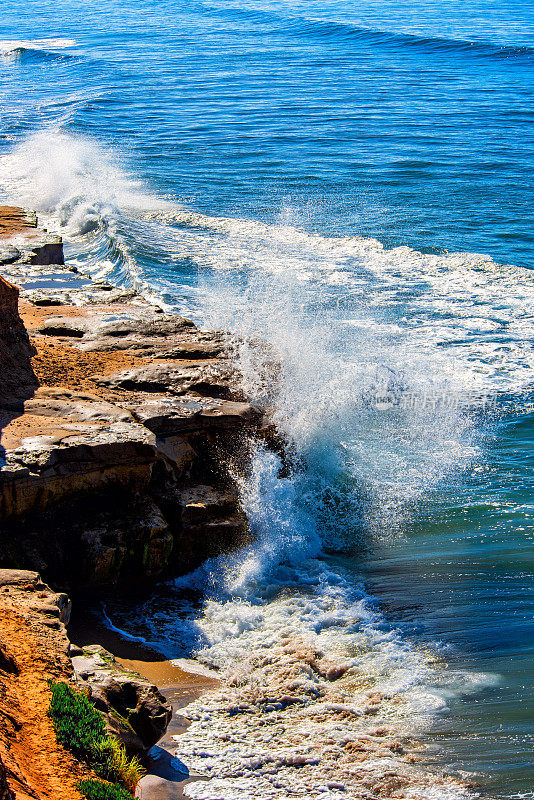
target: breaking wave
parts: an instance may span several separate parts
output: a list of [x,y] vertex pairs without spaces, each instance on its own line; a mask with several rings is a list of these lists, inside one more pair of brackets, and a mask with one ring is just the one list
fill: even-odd
[[141,290],[148,289],[141,276],[141,269],[134,252],[137,235],[143,245],[142,217],[149,212],[167,208],[166,203],[144,191],[142,183],[121,166],[117,156],[90,138],[75,136],[50,127],[28,137],[0,160],[0,189],[6,200],[18,203],[36,210],[48,228],[63,236],[71,261],[97,278],[107,278]]
[[467,39],[443,36],[426,36],[422,34],[368,27],[334,19],[313,18],[278,12],[273,9],[266,9],[229,7],[225,3],[223,7],[209,8],[210,12],[232,18],[249,20],[270,25],[274,24],[295,35],[317,38],[334,42],[360,42],[366,46],[402,51],[418,50],[427,55],[450,53],[457,56],[487,59],[519,59],[531,61],[534,56],[534,48],[526,45],[503,44],[477,39]]
[[341,22],[316,19],[301,23],[297,28],[299,33],[306,33],[325,38],[356,40],[360,40],[367,44],[400,49],[419,49],[429,54],[436,53],[450,53],[463,56],[468,55],[481,58],[525,58],[531,60],[534,56],[534,48],[526,46],[499,45],[491,42],[466,40],[442,37],[434,37],[361,27]]

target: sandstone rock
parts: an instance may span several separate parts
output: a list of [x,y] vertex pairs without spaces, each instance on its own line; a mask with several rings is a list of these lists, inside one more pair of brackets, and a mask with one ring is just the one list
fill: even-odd
[[210,428],[211,430],[232,429],[249,426],[253,427],[261,422],[262,413],[250,403],[201,398],[194,395],[185,395],[178,398],[159,398],[146,401],[138,405],[133,403],[129,405],[136,419],[160,437]]
[[180,531],[169,559],[170,571],[177,574],[193,569],[207,558],[216,556],[223,552],[230,552],[251,542],[251,537],[246,516],[240,507],[238,493],[234,486],[229,485],[225,488],[207,485],[197,485],[186,488],[180,487],[170,488],[158,494],[158,504],[170,525]]
[[131,499],[127,507],[123,507],[116,495],[115,503],[119,508],[113,508],[113,498],[110,506],[97,511],[94,515],[87,514],[81,524],[74,522],[70,532],[72,539],[80,542],[85,570],[77,572],[81,581],[94,587],[138,581],[161,577],[167,569],[174,544],[174,538],[160,509],[152,499],[146,496]]
[[35,571],[15,569],[0,569],[0,587],[11,586],[15,586],[22,588],[32,587],[34,589],[39,588],[43,588],[44,584],[41,582],[39,574]]
[[235,514],[238,502],[237,495],[228,491],[218,490],[211,486],[201,485],[196,485],[180,492],[176,498],[181,511],[183,524],[186,526],[197,525],[201,523],[210,523],[227,519],[230,514]]
[[102,491],[111,487],[122,487],[134,491],[147,485],[156,456],[153,435],[144,426],[122,422],[86,424],[79,422],[71,432],[64,425],[56,434],[31,436],[23,439],[19,446],[6,453],[6,463],[0,470],[0,519],[7,520],[11,517],[23,518],[30,513],[41,512],[61,500],[76,495]]
[[6,206],[4,205],[0,207],[0,236],[16,235],[24,231],[33,229],[37,227],[37,218],[35,213],[19,207],[13,206]]
[[34,351],[30,343],[29,338],[18,312],[18,289],[0,278],[0,364],[2,368],[2,379],[0,383],[0,406],[11,407],[17,407],[21,400],[30,397],[37,387],[37,381],[31,366],[31,357]]
[[181,435],[166,436],[157,440],[157,449],[158,455],[166,460],[175,480],[183,479],[185,475],[189,473],[192,466],[198,458],[198,454],[191,445],[187,438]]
[[198,359],[219,358],[224,355],[225,349],[223,343],[212,342],[208,341],[204,342],[198,341],[183,342],[170,349],[159,352],[158,357],[164,359],[188,359],[193,360]]
[[[45,572],[49,580],[78,592],[111,585],[166,577],[192,569],[219,549],[231,549],[247,539],[246,519],[238,509],[237,495],[228,488],[221,491],[205,482],[198,489],[177,490],[189,480],[192,470],[210,480],[208,465],[197,449],[208,431],[249,424],[256,413],[245,404],[208,400],[192,401],[194,421],[187,417],[189,432],[168,433],[184,427],[184,418],[165,418],[165,398],[143,404],[144,414],[112,404],[95,395],[65,389],[42,387],[24,406],[24,413],[6,424],[2,440],[6,447],[6,463],[0,470],[0,518],[5,526],[0,548],[0,563],[18,563]],[[181,512],[195,496],[195,490],[208,510],[193,517],[189,511]],[[156,438],[150,427],[159,431]]]
[[[35,416],[52,417],[60,421],[68,420],[72,423],[80,422],[105,423],[109,424],[117,422],[135,422],[134,417],[127,409],[108,402],[100,397],[84,392],[78,392],[68,389],[52,387],[42,387],[37,390],[34,397],[24,403],[24,412]],[[20,417],[17,424],[21,424]]]
[[172,717],[172,707],[155,686],[119,664],[109,652],[99,645],[94,645],[84,648],[84,656],[76,656],[72,660],[77,682],[88,691],[90,697],[96,708],[106,714],[109,728],[123,743],[130,754],[145,754],[163,736]]
[[168,337],[176,334],[177,330],[195,328],[194,323],[189,319],[173,314],[162,317],[156,317],[145,319],[138,319],[132,318],[123,320],[118,322],[111,322],[99,327],[99,334],[105,336],[120,336],[136,334],[142,337],[146,337],[150,338],[157,337]]
[[82,338],[87,331],[88,327],[88,323],[84,320],[80,318],[58,317],[54,317],[45,321],[39,332],[46,335]]
[[[44,335],[57,336],[70,336],[78,338],[85,337],[84,350],[107,350],[131,348],[145,348],[154,349],[166,347],[169,338],[186,336],[191,329],[197,330],[191,321],[177,315],[162,315],[152,308],[137,309],[133,308],[118,314],[114,314],[112,319],[106,314],[94,315],[90,318],[56,316],[49,318],[38,331]],[[196,350],[210,353],[207,357],[211,357],[209,343],[203,347],[198,343],[185,341],[182,346],[187,350],[188,344],[192,349],[192,353]],[[219,353],[223,349],[220,343],[216,349]]]
[[238,393],[234,370],[226,364],[218,362],[209,362],[205,364],[192,366],[177,366],[170,364],[150,364],[137,368],[127,370],[113,375],[101,376],[95,376],[95,380],[98,385],[127,390],[155,392],[167,392],[178,395],[193,391],[210,397],[229,398]]
[[66,626],[70,620],[72,604],[68,596],[64,593],[55,593],[42,581],[38,572],[18,569],[0,569],[0,587],[6,587],[15,588],[22,591],[35,593],[28,607],[40,614],[46,616],[51,615],[58,618]]
[[233,429],[239,427],[248,427],[253,429],[261,424],[263,417],[263,412],[256,406],[250,403],[233,401],[220,401],[214,400],[210,403],[205,403],[201,413],[202,427],[216,430],[223,429]]
[[3,274],[10,281],[20,286],[22,296],[37,306],[62,305],[82,306],[103,304],[107,306],[127,302],[134,308],[139,304],[145,308],[147,304],[142,302],[135,290],[113,287],[105,282],[92,280],[72,266],[61,263],[37,263],[38,259],[29,257],[28,253],[24,251],[24,243],[17,243],[17,248],[11,243],[2,246],[0,253],[7,248],[14,249],[19,253],[17,260],[10,258],[4,261]]
[[[209,359],[223,359],[228,357],[225,336],[216,332],[199,331],[189,319],[176,315],[164,314],[161,309],[152,307],[132,307],[112,315],[101,313],[87,317],[58,316],[47,319],[38,330],[44,336],[69,337],[80,340],[75,346],[86,352],[102,352],[125,351],[166,360],[205,361]],[[43,305],[56,303],[60,296],[56,293],[38,298],[32,294],[33,302]],[[57,276],[52,276],[57,284]],[[31,284],[25,283],[25,289]]]

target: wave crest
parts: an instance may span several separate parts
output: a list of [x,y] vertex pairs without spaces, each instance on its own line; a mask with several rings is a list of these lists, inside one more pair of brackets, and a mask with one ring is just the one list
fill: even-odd
[[64,38],[50,38],[48,39],[26,40],[0,40],[0,58],[5,61],[38,60],[46,60],[69,59],[74,55],[61,52],[77,45],[76,40]]

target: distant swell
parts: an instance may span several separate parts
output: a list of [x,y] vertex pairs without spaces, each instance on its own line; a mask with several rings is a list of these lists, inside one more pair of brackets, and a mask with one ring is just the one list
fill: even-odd
[[231,17],[242,20],[246,19],[266,25],[274,25],[278,28],[283,28],[286,32],[340,42],[360,42],[365,45],[415,49],[428,53],[455,53],[468,54],[484,58],[518,58],[531,60],[534,55],[534,48],[527,46],[501,45],[491,42],[428,36],[370,28],[333,20],[303,18],[298,16],[247,8],[243,9],[228,8],[223,11],[225,17]]
[[534,48],[523,46],[503,46],[489,42],[478,42],[437,37],[426,37],[413,34],[376,30],[355,26],[350,24],[323,20],[309,20],[298,25],[298,32],[333,39],[358,40],[366,43],[400,48],[409,47],[426,51],[443,52],[468,53],[483,57],[497,57],[501,58],[520,57],[532,58],[534,54]]

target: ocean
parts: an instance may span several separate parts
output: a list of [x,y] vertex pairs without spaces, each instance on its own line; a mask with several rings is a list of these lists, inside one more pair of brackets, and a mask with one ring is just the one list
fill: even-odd
[[[370,716],[400,736],[413,736],[427,745],[423,761],[453,777],[431,786],[404,784],[405,797],[445,800],[467,796],[466,781],[485,798],[534,798],[534,480],[533,476],[534,200],[534,6],[485,0],[379,1],[205,0],[100,0],[99,4],[64,0],[4,0],[0,13],[0,190],[3,200],[28,206],[64,237],[68,262],[89,273],[131,286],[205,327],[223,328],[238,336],[239,363],[249,393],[269,407],[278,426],[292,444],[293,466],[284,472],[279,457],[252,443],[250,470],[232,465],[257,540],[253,548],[218,560],[130,605],[106,609],[113,624],[162,648],[171,657],[195,656],[254,685],[268,682],[287,692],[288,670],[312,651],[354,677],[355,697],[367,690],[366,710],[316,687],[304,673],[296,681],[307,698],[287,729],[265,737],[244,714],[228,717],[229,697],[193,704],[193,724],[177,745],[183,761],[214,780],[188,784],[187,792],[201,800],[353,796],[332,751]],[[269,384],[257,341],[268,342],[280,366],[277,388]],[[368,769],[382,775],[395,768],[394,756],[381,754]],[[291,739],[304,760],[297,765],[286,753]],[[267,767],[266,752],[277,753],[276,770]]]

